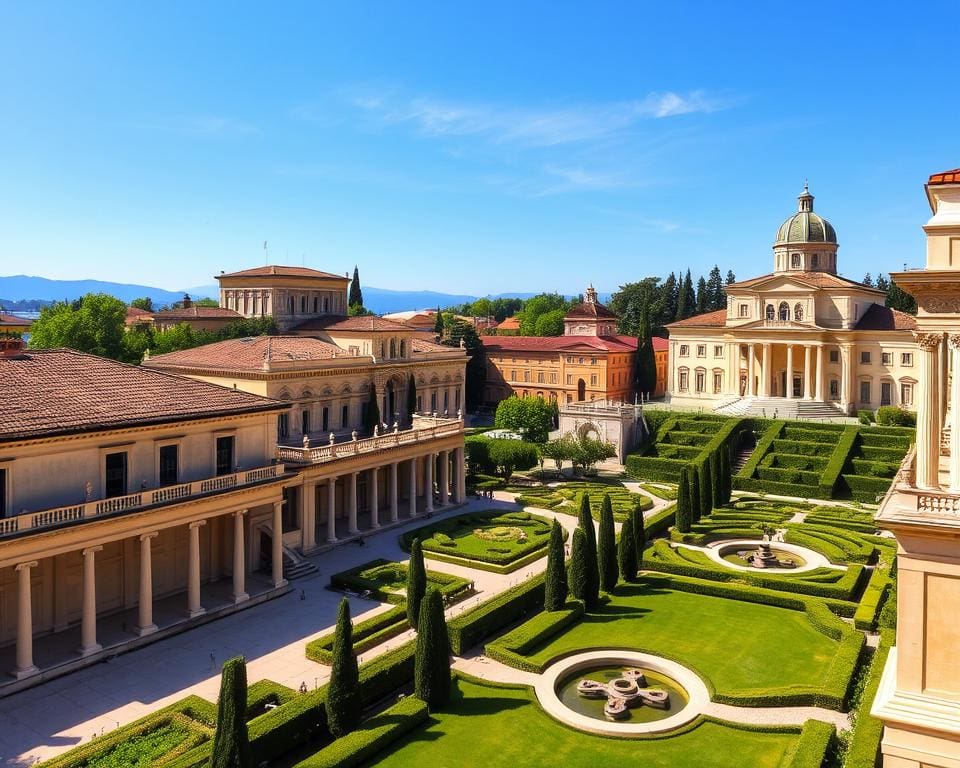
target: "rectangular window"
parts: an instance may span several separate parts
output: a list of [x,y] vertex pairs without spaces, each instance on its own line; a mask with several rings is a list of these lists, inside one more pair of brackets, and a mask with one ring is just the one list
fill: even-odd
[[679,378],[679,390],[685,392],[688,390],[688,371],[683,370],[679,372],[678,380]]
[[893,354],[888,352],[881,352],[881,363],[886,366],[892,365]]
[[829,350],[829,363],[839,363],[839,350]]
[[592,365],[596,365],[597,361],[597,358],[595,357],[591,357],[590,360],[590,364]]
[[299,529],[298,513],[299,507],[299,487],[294,486],[283,489],[282,524],[282,532],[285,533]]
[[431,405],[430,409],[431,413],[435,413],[437,410],[437,392],[431,393],[431,397],[430,401]]
[[417,395],[416,405],[416,409],[418,413],[422,412],[422,397],[421,395]]
[[572,385],[572,374],[567,374],[566,377],[566,384],[568,385]]
[[706,357],[706,344],[697,345],[697,357]]
[[307,434],[310,432],[311,424],[311,414],[309,410],[303,410],[301,413],[301,434]]
[[127,452],[118,452],[105,455],[105,462],[104,493],[107,498],[127,495]]
[[905,382],[900,384],[900,395],[901,405],[907,406],[913,404],[913,387],[912,383],[907,383]]
[[165,486],[174,485],[178,483],[178,446],[175,444],[169,445],[161,446],[159,450],[159,486]]
[[539,371],[537,373],[537,383],[543,383],[545,382],[544,373],[545,372]]
[[689,356],[689,346],[681,343],[680,348],[680,356],[685,357]]
[[526,369],[523,373],[523,378],[524,382],[530,382],[530,371]]
[[839,400],[839,380],[833,379],[829,382],[829,386],[830,396],[831,400]]
[[219,476],[233,473],[234,465],[234,452],[235,440],[234,436],[225,436],[216,438],[216,474]]
[[714,345],[714,358],[721,358],[723,355],[723,345]]
[[881,399],[880,406],[887,406],[891,404],[892,390],[892,382],[884,381],[881,384]]
[[913,353],[901,353],[901,366],[912,366],[913,362]]
[[329,430],[329,408],[325,406],[322,409],[321,415],[322,421],[322,432],[326,434]]
[[701,393],[705,391],[705,372],[701,370],[697,370],[695,375],[696,387],[696,392]]
[[349,425],[349,405],[341,405],[341,416],[340,425],[341,429],[346,429]]
[[871,403],[871,383],[868,381],[861,381],[860,384],[860,402],[866,404]]
[[716,395],[720,393],[722,389],[722,373],[718,372],[714,372],[713,377],[713,391]]
[[557,375],[555,372],[551,372],[550,375],[550,383],[552,384],[556,384],[557,382]]
[[7,513],[7,469],[0,469],[0,518],[6,517]]
[[590,380],[591,386],[596,386],[597,384],[597,375],[595,374],[591,374]]
[[868,351],[861,351],[860,356],[860,364],[871,364],[871,353]]
[[584,365],[584,357],[579,357],[578,360],[578,364],[582,365],[583,363]]
[[512,382],[516,382],[516,372],[515,370],[511,370],[510,375],[510,381]]
[[749,305],[745,303],[741,303],[739,306],[739,318],[745,318],[749,317]]
[[284,439],[288,436],[289,430],[289,419],[287,413],[278,414],[278,424],[277,433],[280,440]]

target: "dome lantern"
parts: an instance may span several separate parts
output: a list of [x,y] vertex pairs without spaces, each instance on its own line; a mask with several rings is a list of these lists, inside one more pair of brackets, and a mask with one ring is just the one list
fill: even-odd
[[814,212],[814,198],[805,180],[802,192],[797,198],[798,202],[797,212],[785,221],[778,230],[774,245],[775,271],[819,271],[836,273],[837,238],[835,229],[825,218]]

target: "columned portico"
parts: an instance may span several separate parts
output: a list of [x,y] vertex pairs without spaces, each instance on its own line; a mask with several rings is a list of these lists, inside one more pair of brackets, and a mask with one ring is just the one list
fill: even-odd
[[158,530],[140,536],[140,564],[138,610],[138,622],[137,631],[140,636],[145,636],[156,632],[158,628],[153,619],[152,553],[151,541],[159,535]]
[[287,581],[283,577],[283,551],[282,508],[284,502],[280,501],[274,503],[273,508],[273,533],[271,541],[272,547],[271,559],[272,571],[272,579],[274,586],[278,588],[286,585]]
[[392,523],[396,523],[399,518],[398,480],[398,474],[399,466],[397,461],[390,464],[390,519]]
[[81,631],[81,646],[79,650],[82,656],[88,656],[102,649],[101,645],[97,642],[96,595],[96,569],[95,556],[97,551],[102,551],[103,546],[94,546],[82,549],[83,563],[83,583]]
[[783,395],[787,398],[794,398],[793,379],[794,372],[793,369],[793,344],[789,343],[786,346],[786,370],[784,391]]
[[336,487],[337,477],[333,476],[327,482],[327,543],[337,543],[336,528]]
[[244,520],[247,510],[239,510],[233,513],[234,523],[234,540],[232,570],[233,584],[233,589],[232,593],[234,604],[239,604],[248,600],[249,596],[245,589],[246,562],[245,551]]
[[771,347],[771,343],[763,343],[762,348],[761,373],[760,380],[760,397],[766,398],[770,396],[770,376],[771,372],[770,367]]
[[190,522],[188,526],[189,532],[188,590],[188,605],[187,612],[189,617],[193,618],[204,614],[205,610],[201,604],[200,577],[201,573],[200,562],[200,528],[206,524],[206,520]]
[[449,470],[450,456],[448,451],[444,450],[439,453],[440,461],[439,498],[440,507],[448,505],[449,485]]
[[916,443],[917,447],[916,480],[918,487],[928,490],[939,489],[940,424],[938,423],[940,395],[938,390],[939,380],[939,363],[938,356],[941,346],[942,333],[917,333],[916,337],[920,359],[919,386],[920,397],[918,402]]
[[413,458],[409,460],[409,517],[416,517],[417,513],[417,459]]
[[424,490],[425,500],[425,513],[430,515],[433,511],[433,499],[434,485],[433,476],[435,456],[430,454],[424,458],[425,476],[425,486]]
[[747,394],[751,397],[755,397],[757,393],[756,381],[755,362],[756,357],[755,346],[752,342],[748,346],[748,381]]
[[351,472],[348,476],[348,533],[352,535],[359,532],[358,524],[357,495],[357,482],[358,478],[356,472]]
[[302,499],[303,518],[302,523],[302,549],[306,551],[312,549],[316,546],[316,503],[317,485],[316,481],[308,481],[303,484]]
[[948,338],[950,354],[950,363],[954,373],[950,381],[950,399],[953,407],[949,409],[950,420],[950,458],[949,462],[950,476],[950,491],[960,494],[960,334],[951,334]]
[[376,466],[369,471],[370,482],[369,480],[369,494],[371,522],[371,528],[376,529],[380,527],[379,518],[379,509],[378,486],[379,472]]
[[13,675],[19,679],[35,674],[39,671],[33,661],[33,629],[31,570],[38,566],[38,561],[30,561],[18,564],[15,568],[18,575],[18,599],[17,644],[16,653],[17,663]]

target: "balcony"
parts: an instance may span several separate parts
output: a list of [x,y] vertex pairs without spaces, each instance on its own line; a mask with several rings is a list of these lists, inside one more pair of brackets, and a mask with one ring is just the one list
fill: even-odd
[[938,522],[954,519],[960,526],[960,494],[941,489],[949,488],[949,457],[941,455],[939,468],[940,488],[936,489],[918,488],[916,484],[916,447],[914,445],[905,457],[895,478],[880,508],[879,522],[901,518],[913,519],[936,518]]
[[0,519],[0,538],[29,531],[35,531],[122,512],[127,512],[158,505],[178,502],[197,497],[251,485],[283,475],[285,469],[281,463],[170,486],[141,491],[127,495],[97,500],[35,512],[25,511],[18,515]]
[[[290,446],[278,445],[276,453],[278,461],[301,465],[324,463],[352,456],[377,452],[401,446],[415,444],[437,438],[453,436],[463,433],[463,421],[458,418],[415,416],[413,427],[402,430],[395,426],[391,431],[365,438],[350,437],[339,442],[328,442],[314,446],[312,437],[310,445],[298,446]],[[322,439],[324,435],[317,435],[317,440]]]

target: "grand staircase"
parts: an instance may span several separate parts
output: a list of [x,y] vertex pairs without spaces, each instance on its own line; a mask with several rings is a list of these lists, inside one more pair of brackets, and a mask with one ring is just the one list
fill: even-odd
[[283,572],[284,578],[290,581],[294,579],[307,577],[319,573],[318,569],[315,564],[284,544],[283,549]]
[[773,398],[745,397],[719,406],[715,410],[718,414],[733,416],[758,416],[772,418],[821,420],[838,418],[846,416],[836,404],[792,398]]

